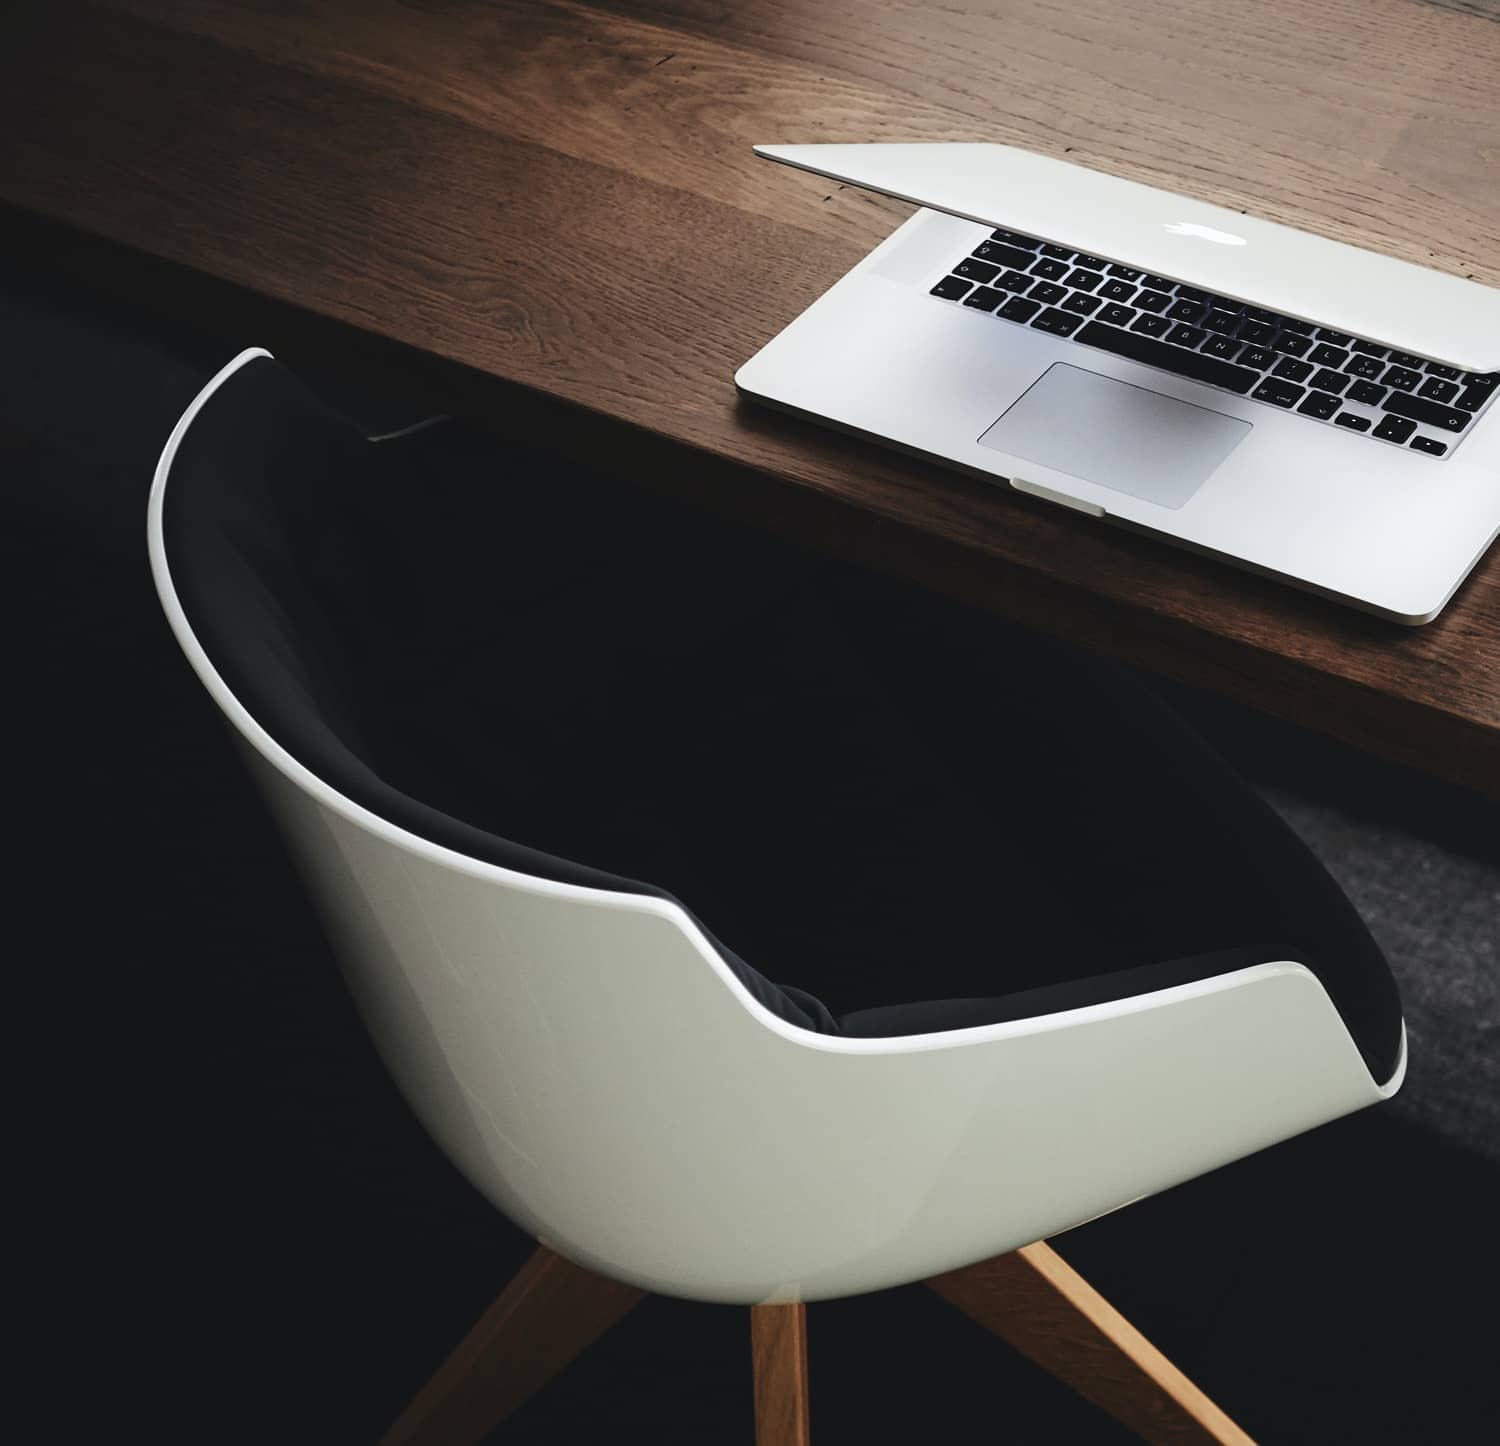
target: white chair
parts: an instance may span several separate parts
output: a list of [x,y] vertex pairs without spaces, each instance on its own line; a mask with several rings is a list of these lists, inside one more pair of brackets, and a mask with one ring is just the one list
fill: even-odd
[[[535,1257],[385,1438],[389,1442],[474,1442],[647,1292],[751,1306],[760,1441],[807,1440],[804,1303],[924,1280],[1149,1439],[1235,1441],[1248,1439],[1043,1244],[1042,1239],[1395,1093],[1405,1070],[1404,1029],[1394,1069],[1377,1079],[1320,977],[1303,963],[1274,959],[1102,1002],[941,1032],[857,1039],[797,1026],[770,1008],[687,911],[671,897],[593,886],[503,865],[505,841],[420,826],[425,814],[369,806],[369,773],[341,755],[337,719],[294,743],[249,700],[276,667],[315,694],[287,640],[231,660],[207,635],[216,575],[183,580],[206,536],[223,522],[233,556],[257,565],[242,537],[262,520],[192,505],[194,488],[232,495],[237,415],[223,403],[253,375],[285,377],[264,351],[247,350],[211,379],[165,444],[150,499],[149,548],[159,598],[183,652],[228,722],[326,920],[362,1015],[397,1083],[432,1136],[481,1192],[540,1243]],[[242,613],[247,593],[224,579]]]

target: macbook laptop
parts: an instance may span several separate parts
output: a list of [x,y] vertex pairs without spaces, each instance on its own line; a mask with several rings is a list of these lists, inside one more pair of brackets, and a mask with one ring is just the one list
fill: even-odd
[[877,439],[1097,519],[1138,528],[1409,625],[1434,619],[1500,529],[1500,290],[1002,144],[878,144],[757,146],[759,155],[923,207],[740,369],[735,382],[745,395]]

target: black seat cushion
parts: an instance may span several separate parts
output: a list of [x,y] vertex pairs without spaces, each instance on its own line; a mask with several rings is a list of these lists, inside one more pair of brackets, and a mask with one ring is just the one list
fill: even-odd
[[[1400,1050],[1400,1006],[1384,959],[1340,889],[1273,811],[1177,716],[1123,670],[929,596],[687,512],[627,480],[583,476],[543,457],[478,444],[452,428],[377,446],[319,403],[277,362],[256,360],[219,391],[188,432],[167,491],[164,525],[172,576],[190,623],[236,696],[284,748],[346,796],[404,828],[473,857],[550,879],[683,900],[753,995],[785,1020],[823,1032],[878,1036],[962,1027],[1113,999],[1270,959],[1301,959],[1319,974],[1375,1077],[1389,1078]],[[747,959],[798,985],[776,985]]]

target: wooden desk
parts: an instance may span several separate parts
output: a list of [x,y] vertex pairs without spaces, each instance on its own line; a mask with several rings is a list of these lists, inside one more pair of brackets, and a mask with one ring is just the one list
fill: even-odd
[[474,384],[464,404],[505,425],[541,427],[562,447],[588,445],[676,487],[1124,657],[1491,792],[1500,792],[1500,556],[1491,553],[1436,624],[1403,629],[739,402],[731,373],[910,209],[753,159],[752,142],[897,138],[1006,140],[1500,285],[1500,0],[1022,0],[954,5],[796,0],[398,4],[391,0],[331,0],[294,7],[267,0],[118,1],[10,12],[0,70],[0,199],[393,344]]

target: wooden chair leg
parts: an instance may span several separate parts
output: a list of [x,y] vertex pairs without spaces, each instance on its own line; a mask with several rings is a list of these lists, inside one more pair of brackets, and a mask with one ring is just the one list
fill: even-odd
[[810,1446],[810,1428],[805,1304],[756,1305],[750,1308],[756,1437],[757,1446]]
[[581,1268],[542,1246],[537,1249],[475,1326],[382,1437],[381,1446],[473,1446],[637,1304],[645,1293]]
[[1150,1443],[1218,1443],[1222,1446],[1254,1446],[1250,1437],[1043,1241],[926,1282],[933,1290]]

